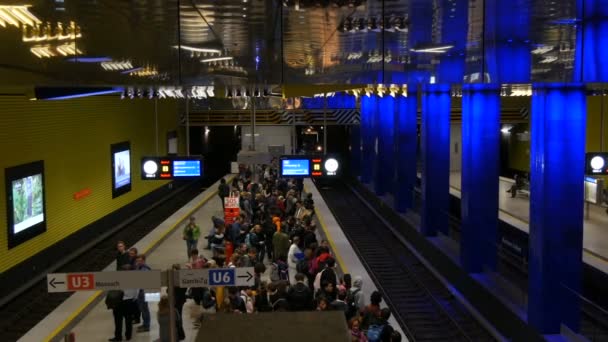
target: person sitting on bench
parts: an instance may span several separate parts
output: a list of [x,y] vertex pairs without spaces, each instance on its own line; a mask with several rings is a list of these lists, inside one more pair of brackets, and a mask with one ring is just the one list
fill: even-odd
[[516,198],[517,192],[519,190],[525,189],[524,188],[526,184],[524,177],[517,174],[515,174],[514,177],[515,182],[507,192],[510,192],[512,198]]

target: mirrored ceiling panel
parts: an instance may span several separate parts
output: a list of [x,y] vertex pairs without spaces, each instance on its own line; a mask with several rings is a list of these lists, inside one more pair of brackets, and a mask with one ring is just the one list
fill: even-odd
[[577,0],[333,0],[32,0],[26,3],[14,0],[0,0],[0,42],[9,53],[0,54],[0,82],[4,85],[154,85],[213,86],[218,89],[284,84],[447,83],[495,82],[508,84],[576,80],[582,69],[596,74],[601,33],[591,31],[603,27],[591,13],[588,21],[576,8]]

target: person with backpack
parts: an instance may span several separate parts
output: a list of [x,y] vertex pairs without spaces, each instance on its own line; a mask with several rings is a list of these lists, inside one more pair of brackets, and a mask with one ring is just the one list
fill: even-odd
[[382,301],[382,296],[379,291],[374,291],[370,297],[370,304],[364,308],[362,312],[362,316],[361,329],[366,330],[373,325],[377,325],[380,321],[380,315],[381,313],[380,304]]
[[295,281],[290,287],[288,291],[287,297],[289,305],[290,311],[304,311],[313,310],[314,306],[314,302],[313,293],[305,282],[305,274],[299,273],[294,276]]
[[284,259],[278,259],[272,263],[272,265],[270,277],[271,281],[275,282],[280,281],[289,281],[288,268],[288,266]]
[[187,248],[187,255],[189,258],[191,249],[196,249],[198,244],[198,240],[200,236],[200,227],[196,224],[194,215],[189,219],[189,223],[184,227],[183,232],[183,238],[186,242]]
[[346,302],[348,307],[347,315],[348,319],[358,317],[360,312],[365,308],[364,295],[362,289],[362,279],[360,276],[356,276],[352,286],[347,292],[347,298]]
[[256,260],[258,262],[263,262],[264,258],[265,246],[265,242],[266,238],[261,226],[256,224],[246,237],[246,242],[249,248],[254,247],[257,251]]
[[286,286],[284,282],[280,281],[268,284],[268,289],[269,303],[273,312],[282,311],[288,311],[289,305],[287,298]]
[[389,308],[383,308],[380,312],[380,317],[379,321],[375,324],[368,327],[366,334],[367,340],[370,342],[391,342],[392,337],[394,330],[388,322],[391,314]]

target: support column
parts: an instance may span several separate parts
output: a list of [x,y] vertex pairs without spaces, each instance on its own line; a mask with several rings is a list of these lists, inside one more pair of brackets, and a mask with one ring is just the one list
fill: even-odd
[[605,47],[605,38],[608,33],[608,6],[605,0],[576,0],[577,17],[582,21],[576,25],[577,33],[575,53],[575,63],[574,80],[588,82],[608,82],[608,68],[604,62],[608,57],[608,52]]
[[379,97],[376,118],[376,126],[378,150],[376,161],[376,170],[374,182],[375,191],[376,195],[381,196],[385,195],[391,188],[394,182],[394,118],[395,98],[390,95],[386,94],[382,97]]
[[361,126],[357,125],[350,125],[350,143],[351,165],[351,175],[356,178],[361,175],[360,169],[361,163]]
[[368,96],[366,95],[361,97],[361,134],[362,148],[361,169],[361,182],[367,184],[371,183],[373,176],[373,169],[374,161],[376,156],[375,147],[374,120],[376,101],[376,95],[372,95]]
[[463,268],[470,273],[479,273],[483,271],[484,266],[492,270],[496,269],[498,214],[499,167],[500,159],[500,85],[477,83],[463,86],[462,111],[462,188],[461,205],[462,233],[460,241],[460,257]]
[[448,234],[449,188],[450,142],[450,86],[446,84],[427,84],[423,87],[422,102],[421,141],[422,165],[422,203],[421,232],[428,236],[435,236],[438,231]]
[[574,293],[579,293],[581,287],[583,232],[583,200],[584,192],[582,184],[584,177],[586,117],[586,97],[583,84],[544,84],[534,86],[532,99],[530,159],[531,158],[529,281],[528,322],[544,334],[560,333],[560,324],[564,324],[577,333],[580,329],[580,298]]
[[395,115],[396,138],[395,141],[397,148],[395,159],[397,174],[397,183],[395,187],[395,209],[400,212],[404,212],[408,209],[413,208],[413,193],[416,182],[417,172],[417,101],[417,92],[410,90],[408,85],[407,96],[398,96],[397,101]]

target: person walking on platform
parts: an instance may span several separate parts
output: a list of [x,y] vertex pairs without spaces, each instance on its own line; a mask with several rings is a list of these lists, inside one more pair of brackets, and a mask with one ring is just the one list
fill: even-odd
[[[149,307],[145,297],[145,292],[143,289],[139,289],[137,299],[137,304],[142,317],[143,325],[137,328],[137,332],[145,332],[150,331],[150,320],[151,322]],[[141,271],[148,271],[152,269],[146,264],[146,256],[142,254],[137,256],[136,266],[136,270]]]
[[289,236],[280,229],[276,229],[278,230],[273,234],[272,242],[273,250],[274,248],[273,254],[274,260],[287,260],[290,246]]
[[130,259],[129,255],[127,251],[126,244],[122,241],[118,241],[117,244],[117,248],[116,265],[116,269],[117,271],[121,270],[123,265],[128,264],[130,264]]
[[187,246],[187,255],[189,258],[191,249],[196,249],[198,244],[198,240],[200,236],[200,228],[195,222],[195,217],[190,217],[189,222],[184,228],[183,233],[183,238],[186,242]]
[[230,188],[225,179],[223,177],[220,181],[220,185],[218,187],[218,195],[220,198],[222,205],[223,209],[225,208],[224,197],[229,197],[230,193]]

